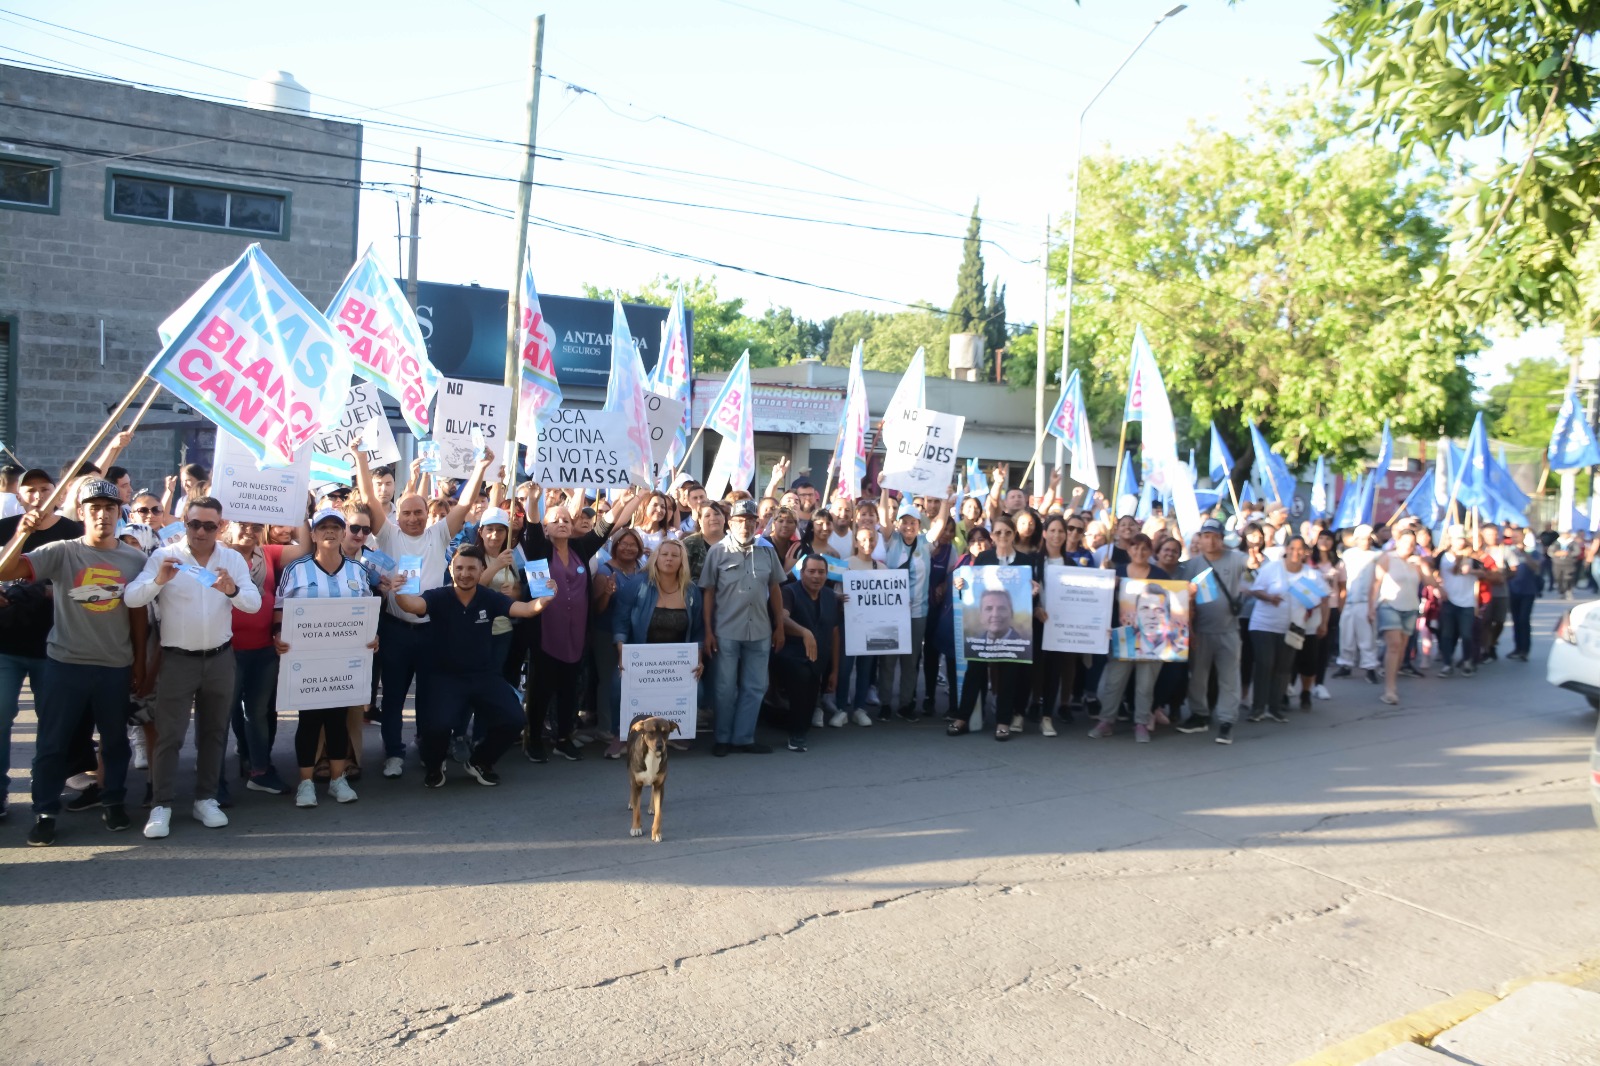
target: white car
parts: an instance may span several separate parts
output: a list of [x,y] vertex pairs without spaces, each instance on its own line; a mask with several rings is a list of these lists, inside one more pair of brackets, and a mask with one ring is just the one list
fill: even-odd
[[1565,612],[1557,626],[1547,665],[1547,680],[1552,684],[1584,696],[1593,707],[1600,711],[1600,600],[1577,605]]

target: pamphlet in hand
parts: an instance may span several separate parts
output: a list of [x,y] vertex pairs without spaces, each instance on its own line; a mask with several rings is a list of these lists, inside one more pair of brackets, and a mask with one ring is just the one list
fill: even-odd
[[170,545],[180,539],[184,534],[184,526],[182,522],[173,522],[162,528],[160,538],[162,545]]
[[550,585],[550,576],[549,561],[545,559],[526,561],[524,571],[527,578],[531,599],[549,598],[555,596],[555,591]]
[[426,473],[439,473],[440,467],[439,442],[431,441],[418,441],[417,450],[420,471]]
[[480,427],[473,426],[470,432],[470,439],[474,449],[474,457],[475,461],[481,460],[487,453],[486,439]]
[[422,591],[421,584],[422,556],[418,555],[404,555],[399,558],[398,572],[405,580],[397,592],[410,595],[420,595]]
[[364,551],[364,559],[381,573],[385,577],[393,576],[397,568],[397,561],[380,550],[368,546]]
[[205,587],[214,586],[219,575],[197,564],[189,564],[181,567],[179,572],[187,575],[195,579]]

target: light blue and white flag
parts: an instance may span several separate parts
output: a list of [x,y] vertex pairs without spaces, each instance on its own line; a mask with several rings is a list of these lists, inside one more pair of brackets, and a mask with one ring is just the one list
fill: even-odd
[[1560,409],[1547,452],[1550,468],[1555,471],[1575,469],[1600,463],[1600,446],[1578,403],[1575,390],[1569,389]]
[[712,405],[704,426],[719,433],[723,439],[711,472],[705,484],[708,498],[720,498],[726,486],[744,490],[752,481],[756,472],[749,353],[747,349],[727,378]]
[[652,457],[646,393],[646,376],[637,346],[626,321],[619,296],[614,295],[614,312],[611,338],[612,360],[603,410],[622,413],[625,417],[629,454],[624,458],[632,481],[637,487],[652,485]]

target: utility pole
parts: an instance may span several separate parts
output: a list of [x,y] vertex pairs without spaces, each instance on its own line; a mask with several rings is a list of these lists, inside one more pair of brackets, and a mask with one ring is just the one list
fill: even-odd
[[[509,289],[507,313],[506,358],[503,384],[512,390],[512,425],[516,424],[517,387],[520,374],[520,353],[518,343],[518,333],[521,322],[521,280],[527,249],[527,232],[534,167],[545,18],[542,14],[535,18],[532,48],[532,56],[526,115],[527,129],[522,174],[519,182],[517,212],[515,227],[515,261]],[[507,464],[508,469],[515,469],[514,455]]]
[[396,267],[404,260],[404,248],[405,232],[402,219],[400,199],[397,197],[395,202],[396,206],[396,230],[397,252]]
[[417,303],[418,265],[418,234],[420,218],[421,180],[421,150],[419,145],[415,151],[410,220],[410,230],[407,275],[407,298],[414,311]]
[[1050,249],[1050,220],[1047,214],[1044,230],[1043,252],[1041,260],[1043,281],[1041,315],[1037,335],[1035,402],[1035,429],[1036,445],[1031,461],[1033,472],[1031,493],[1035,496],[1042,496],[1045,482],[1044,464],[1042,460],[1042,452],[1045,429],[1045,394],[1048,360],[1048,338],[1050,279],[1048,258]]

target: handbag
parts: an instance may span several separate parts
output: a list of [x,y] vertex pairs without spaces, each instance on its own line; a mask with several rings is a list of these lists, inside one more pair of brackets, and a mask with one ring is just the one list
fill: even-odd
[[1305,629],[1298,625],[1291,623],[1284,639],[1287,646],[1292,649],[1299,650],[1303,648],[1305,641]]

